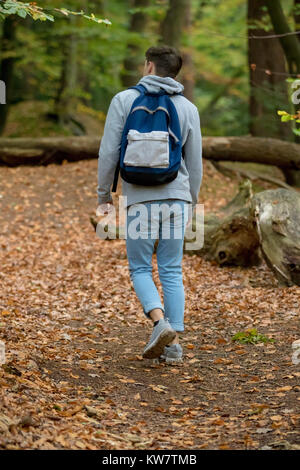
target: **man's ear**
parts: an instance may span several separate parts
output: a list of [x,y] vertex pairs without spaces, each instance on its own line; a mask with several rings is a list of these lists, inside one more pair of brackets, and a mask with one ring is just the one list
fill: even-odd
[[155,66],[154,62],[150,61],[149,63],[148,61],[148,66],[149,74],[154,75],[155,75]]
[[144,71],[144,76],[149,75],[154,75],[156,74],[156,70],[154,62],[150,61],[148,63],[147,59],[145,62]]

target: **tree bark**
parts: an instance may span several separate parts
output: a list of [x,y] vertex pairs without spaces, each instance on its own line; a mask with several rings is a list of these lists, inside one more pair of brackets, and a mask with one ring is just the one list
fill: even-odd
[[[300,0],[294,0],[294,6],[296,10],[294,14],[295,26],[295,30],[298,31],[300,30]],[[300,35],[298,35],[298,39],[300,43]]]
[[[0,80],[4,82],[6,87],[6,104],[0,105],[0,136],[3,132],[6,124],[11,100],[13,80],[14,73],[15,57],[4,57],[1,62],[0,67]],[[6,54],[15,50],[14,43],[15,43],[16,31],[17,19],[12,16],[8,16],[4,21],[3,27],[2,42],[1,53]]]
[[286,62],[284,52],[278,38],[268,39],[251,39],[251,36],[263,36],[274,34],[274,31],[266,31],[262,28],[257,27],[253,30],[253,22],[262,20],[265,13],[262,8],[265,6],[265,0],[248,0],[248,55],[250,79],[250,133],[254,136],[264,136],[281,138],[291,140],[293,136],[289,126],[283,126],[278,118],[277,113],[277,109],[284,109],[288,100],[286,77]]
[[[256,265],[260,263],[259,248],[259,240],[252,217],[250,212],[251,208],[252,186],[250,181],[247,180],[240,184],[238,194],[223,209],[223,216],[218,217],[209,213],[204,219],[204,245],[201,249],[193,251],[187,250],[186,253],[191,255],[196,254],[202,256],[206,259],[217,262],[221,266],[227,265],[244,266],[244,267]],[[192,226],[195,232],[196,227]]]
[[186,23],[187,16],[186,12],[190,4],[190,0],[169,0],[169,8],[165,17],[161,25],[161,41],[165,44],[177,48],[179,48],[181,44],[183,30]]
[[[184,32],[188,33],[191,27],[192,20],[191,19],[191,0],[169,0],[169,7],[160,28],[161,39],[161,43],[167,45],[180,49],[182,45],[182,37]],[[191,101],[193,101],[194,95],[194,89],[195,81],[193,64],[191,54],[186,50],[182,53],[183,58],[182,81],[185,88],[184,92],[184,96]]]
[[[300,42],[296,35],[287,35],[279,38],[287,60],[290,74],[300,74]],[[282,34],[290,33],[291,31],[283,11],[280,0],[266,0],[266,4],[269,12],[275,33],[279,35]],[[300,188],[300,173],[292,170],[287,170],[285,173],[287,183]]]
[[[287,35],[279,38],[281,44],[286,56],[289,67],[290,73],[300,74],[300,43],[296,35]],[[269,12],[275,33],[279,35],[282,34],[290,33],[291,31],[286,18],[283,11],[280,0],[266,0],[266,4]]]
[[255,137],[207,137],[203,139],[203,154],[205,158],[217,161],[229,161],[252,162],[274,165],[283,168],[296,168],[299,172],[300,166],[300,145],[295,143],[284,141],[278,139]]
[[[191,54],[187,46],[183,53],[183,63],[182,82],[184,86],[184,96],[193,103],[194,100],[195,75],[194,65]],[[190,35],[192,24],[191,6],[191,2],[189,0],[186,4],[185,15],[184,32],[188,38]]]
[[[77,83],[77,73],[78,69],[77,64],[77,48],[78,42],[77,35],[73,32],[62,38],[62,48],[63,56],[61,64],[61,74],[54,109],[59,125],[65,127],[70,128],[74,134],[82,134],[85,129],[79,129],[75,119],[72,117],[74,110],[74,106],[75,98],[74,94]],[[69,26],[74,28],[76,24],[76,18],[73,16],[69,16]]]
[[[9,165],[32,164],[41,164],[59,162],[63,160],[74,161],[98,157],[100,138],[96,136],[86,136],[74,137],[69,137],[22,138],[0,138],[0,162]],[[210,160],[219,161],[229,161],[252,162],[274,165],[284,169],[291,168],[300,170],[300,145],[295,143],[283,141],[275,139],[248,137],[203,137],[203,157]]]
[[71,161],[78,161],[86,159],[97,158],[98,154],[100,141],[99,137],[82,136],[78,137],[70,136],[72,137],[54,137],[32,138],[0,138],[0,163],[12,166],[23,165],[37,165],[53,163],[60,163],[64,160]]
[[[121,75],[122,83],[124,87],[129,87],[134,85],[137,83],[139,75],[139,68],[142,64],[142,52],[140,46],[136,42],[132,42],[129,40],[126,58],[125,57],[124,64],[124,70]],[[138,12],[131,15],[130,23],[129,28],[129,32],[137,34],[143,34],[145,30],[147,24],[148,18],[146,14],[142,12]],[[149,0],[133,0],[132,6],[133,8],[146,7],[149,5]]]
[[239,192],[236,196],[224,209],[225,217],[221,219],[211,216],[207,216],[204,223],[205,241],[203,248],[190,254],[198,254],[221,265],[228,265],[249,266],[259,264],[260,260],[259,252],[261,253],[268,266],[282,285],[291,286],[295,284],[300,286],[300,194],[286,189],[280,189],[263,191],[253,196],[251,184],[248,180],[241,184]]
[[252,212],[255,217],[256,221],[257,232],[259,236],[261,250],[267,264],[272,270],[279,281],[283,284],[289,286],[295,284],[300,286],[300,234],[299,230],[300,222],[300,194],[283,189],[271,190],[260,192],[253,198],[252,205]]

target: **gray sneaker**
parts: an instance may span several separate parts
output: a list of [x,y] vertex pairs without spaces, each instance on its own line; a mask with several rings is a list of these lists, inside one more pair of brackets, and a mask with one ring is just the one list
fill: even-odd
[[166,346],[164,349],[164,353],[160,356],[159,360],[160,362],[173,363],[177,363],[182,362],[183,353],[181,344],[172,344],[174,345]]
[[173,329],[168,321],[163,319],[160,319],[157,325],[153,329],[153,331],[149,341],[144,350],[143,354],[143,358],[153,359],[159,357],[163,354],[165,346],[171,342],[175,337],[177,333]]

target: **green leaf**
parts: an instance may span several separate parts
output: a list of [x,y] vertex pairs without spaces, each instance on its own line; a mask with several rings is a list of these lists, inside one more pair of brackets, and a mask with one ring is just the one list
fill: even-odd
[[18,16],[20,16],[22,18],[26,18],[27,14],[27,11],[24,9],[19,9],[17,12]]
[[247,344],[247,343],[251,344],[255,344],[261,342],[265,343],[270,342],[274,342],[274,339],[271,339],[264,335],[257,332],[257,329],[254,328],[252,329],[236,333],[232,338],[232,341],[236,341],[243,344]]
[[45,19],[49,20],[50,21],[54,22],[54,17],[53,16],[48,14],[44,14]]
[[13,7],[7,8],[5,6],[4,11],[7,10],[5,11],[9,14],[15,14],[17,11],[17,7]]

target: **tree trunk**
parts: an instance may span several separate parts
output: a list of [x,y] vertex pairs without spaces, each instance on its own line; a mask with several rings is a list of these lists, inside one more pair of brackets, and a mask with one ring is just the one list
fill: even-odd
[[[285,53],[289,68],[290,73],[300,74],[300,44],[298,39],[296,35],[287,35],[279,38],[283,49]],[[286,18],[283,11],[280,0],[265,0],[275,33],[279,35],[284,34],[292,32],[291,31]]]
[[262,28],[257,27],[253,30],[253,23],[256,21],[261,21],[265,13],[262,8],[265,6],[265,0],[248,0],[248,33],[249,37],[248,46],[248,55],[250,78],[250,133],[254,136],[261,136],[276,137],[291,140],[293,136],[289,126],[283,126],[278,118],[277,113],[277,109],[284,109],[288,100],[286,77],[286,62],[284,53],[281,44],[277,38],[257,40],[249,38],[252,36],[264,36],[274,34],[274,31],[266,31]]
[[[125,57],[124,64],[124,71],[121,76],[123,87],[129,87],[134,85],[137,83],[139,76],[139,68],[142,64],[142,53],[141,48],[136,42],[132,42],[129,40],[126,58]],[[131,15],[130,23],[129,28],[129,32],[142,35],[144,32],[147,24],[148,18],[146,14],[142,12],[138,12]],[[147,7],[149,4],[149,0],[133,0],[132,8]]]
[[161,25],[161,39],[162,43],[177,48],[179,48],[181,44],[183,30],[186,23],[187,16],[186,13],[188,8],[190,4],[190,0],[169,0],[169,8],[165,17]]
[[[279,38],[287,60],[289,68],[289,72],[292,74],[300,74],[300,42],[296,35],[288,35]],[[269,12],[275,33],[279,35],[282,34],[290,33],[291,31],[283,11],[280,0],[266,0],[266,4]],[[300,172],[296,172],[292,170],[287,170],[285,173],[287,183],[300,188]]]
[[[185,30],[188,36],[191,25],[191,0],[169,0],[169,8],[160,28],[161,38],[161,43],[179,49],[182,44],[182,37]],[[194,87],[195,83],[193,63],[190,53],[186,50],[182,55],[183,59],[182,81],[185,88],[184,95],[191,101],[193,101],[194,95]]]
[[[4,82],[6,87],[6,104],[0,105],[0,134],[2,134],[4,130],[6,124],[11,100],[13,80],[14,73],[15,57],[11,56],[11,57],[8,56],[3,58],[0,65],[0,80]],[[8,16],[4,21],[3,28],[2,41],[1,54],[7,54],[14,51],[16,49],[14,43],[15,43],[16,31],[17,19],[12,16]]]
[[[295,26],[295,30],[298,31],[300,30],[300,0],[294,0],[295,13],[294,14]],[[300,35],[298,35],[298,39],[300,43]]]
[[[78,124],[72,116],[74,113],[74,104],[76,100],[75,95],[75,90],[77,83],[77,74],[78,70],[77,65],[77,48],[78,42],[77,35],[73,32],[66,35],[62,40],[62,48],[63,56],[61,66],[61,73],[59,86],[55,102],[55,112],[59,125],[70,129],[75,135],[84,133],[84,129],[78,128]],[[77,20],[74,16],[69,16],[69,26],[74,28]]]
[[[20,138],[0,138],[0,163],[11,165],[30,164],[40,164],[57,162],[61,162],[62,160],[75,161],[91,158],[97,158],[99,149],[100,139],[98,136],[86,136],[74,137],[69,137]],[[277,166],[283,169],[292,168],[300,169],[300,145],[295,143],[275,139],[246,137],[203,137],[203,157],[210,160],[219,161],[229,161],[252,162]]]
[[[300,0],[294,0],[294,6],[295,10],[294,14],[295,28],[296,31],[300,31]],[[295,139],[297,143],[300,143],[300,137],[296,135],[296,139]],[[295,123],[295,125],[296,129],[300,130],[300,125],[297,123]],[[296,112],[299,111],[299,105],[295,105],[295,108]],[[300,44],[300,34],[297,35],[299,42]]]
[[[194,98],[195,76],[195,71],[191,53],[190,52],[187,45],[183,53],[183,63],[182,82],[184,86],[184,96],[188,99],[193,102]],[[190,36],[192,24],[191,6],[191,2],[189,0],[186,4],[185,14],[184,31],[187,38]]]

